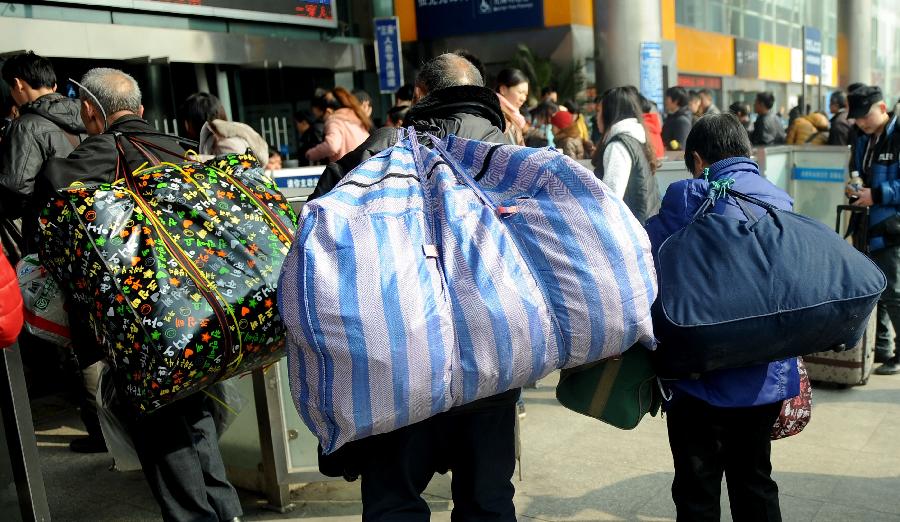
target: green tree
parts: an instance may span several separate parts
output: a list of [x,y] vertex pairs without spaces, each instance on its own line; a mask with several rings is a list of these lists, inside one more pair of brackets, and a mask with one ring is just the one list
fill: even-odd
[[546,87],[551,85],[556,88],[560,102],[567,100],[574,100],[579,92],[583,90],[586,84],[586,78],[584,72],[584,62],[580,60],[574,60],[567,64],[557,64],[546,58],[536,55],[525,44],[520,44],[516,53],[510,62],[508,66],[520,69],[529,79],[529,96],[535,99],[539,98],[541,90]]

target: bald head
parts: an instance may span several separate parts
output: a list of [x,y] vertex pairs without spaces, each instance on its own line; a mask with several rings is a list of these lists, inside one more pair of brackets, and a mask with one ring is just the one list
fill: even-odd
[[445,88],[466,85],[485,86],[482,76],[474,65],[464,57],[451,53],[445,53],[424,64],[416,79],[416,88],[424,95],[433,91]]
[[82,100],[96,106],[98,104],[105,116],[109,117],[116,113],[123,111],[139,113],[141,109],[141,92],[137,83],[133,77],[117,69],[105,68],[95,68],[88,71],[81,80],[82,89],[80,89],[79,96]]

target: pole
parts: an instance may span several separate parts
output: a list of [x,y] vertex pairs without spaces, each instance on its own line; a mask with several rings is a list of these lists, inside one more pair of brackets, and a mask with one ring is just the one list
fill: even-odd
[[805,115],[806,97],[806,52],[807,54],[806,35],[807,30],[805,25],[802,29],[802,35],[803,39],[802,44],[802,61],[801,59],[802,67],[802,79],[801,96],[798,105],[800,109],[800,114]]

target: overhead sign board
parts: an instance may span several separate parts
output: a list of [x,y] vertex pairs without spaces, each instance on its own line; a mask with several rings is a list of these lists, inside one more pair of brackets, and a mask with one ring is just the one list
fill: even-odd
[[336,0],[255,0],[251,1],[241,0],[55,0],[63,3],[76,4],[80,6],[100,6],[143,11],[163,12],[189,16],[205,16],[245,21],[255,21],[297,24],[324,27],[337,27]]
[[402,59],[400,38],[399,19],[395,17],[387,17],[383,18],[375,18],[374,22],[376,65],[379,79],[380,93],[393,93],[401,87],[403,80]]
[[735,52],[735,73],[737,77],[751,78],[755,79],[759,77],[759,45],[757,41],[740,38],[735,38],[734,44]]
[[527,28],[538,28],[544,26],[544,0],[416,0],[416,16],[418,38],[428,40],[466,34],[491,32]]
[[804,50],[804,63],[805,67],[804,72],[808,75],[821,76],[822,50],[821,32],[817,29],[813,27],[803,26]]
[[646,98],[656,103],[658,107],[663,107],[663,85],[662,62],[662,50],[660,42],[642,42],[640,50],[640,90]]

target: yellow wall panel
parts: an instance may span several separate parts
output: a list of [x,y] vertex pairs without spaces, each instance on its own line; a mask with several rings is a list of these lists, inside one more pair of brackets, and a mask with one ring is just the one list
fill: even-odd
[[676,25],[675,30],[675,37],[677,52],[677,65],[679,72],[723,76],[730,76],[735,74],[734,55],[734,41],[733,37],[715,33],[710,33]]
[[544,23],[545,27],[549,27],[569,25],[572,17],[572,0],[544,0],[543,13],[544,11]]
[[663,40],[676,40],[676,25],[675,4],[675,0],[661,0],[661,36]]
[[571,0],[571,24],[576,25],[593,26],[593,2],[590,0]]
[[779,46],[763,42],[759,42],[759,78],[765,80],[781,82],[791,82],[791,48]]
[[401,38],[401,42],[409,42],[417,40],[416,18],[415,7],[415,0],[394,0],[394,9],[395,15],[399,18]]

